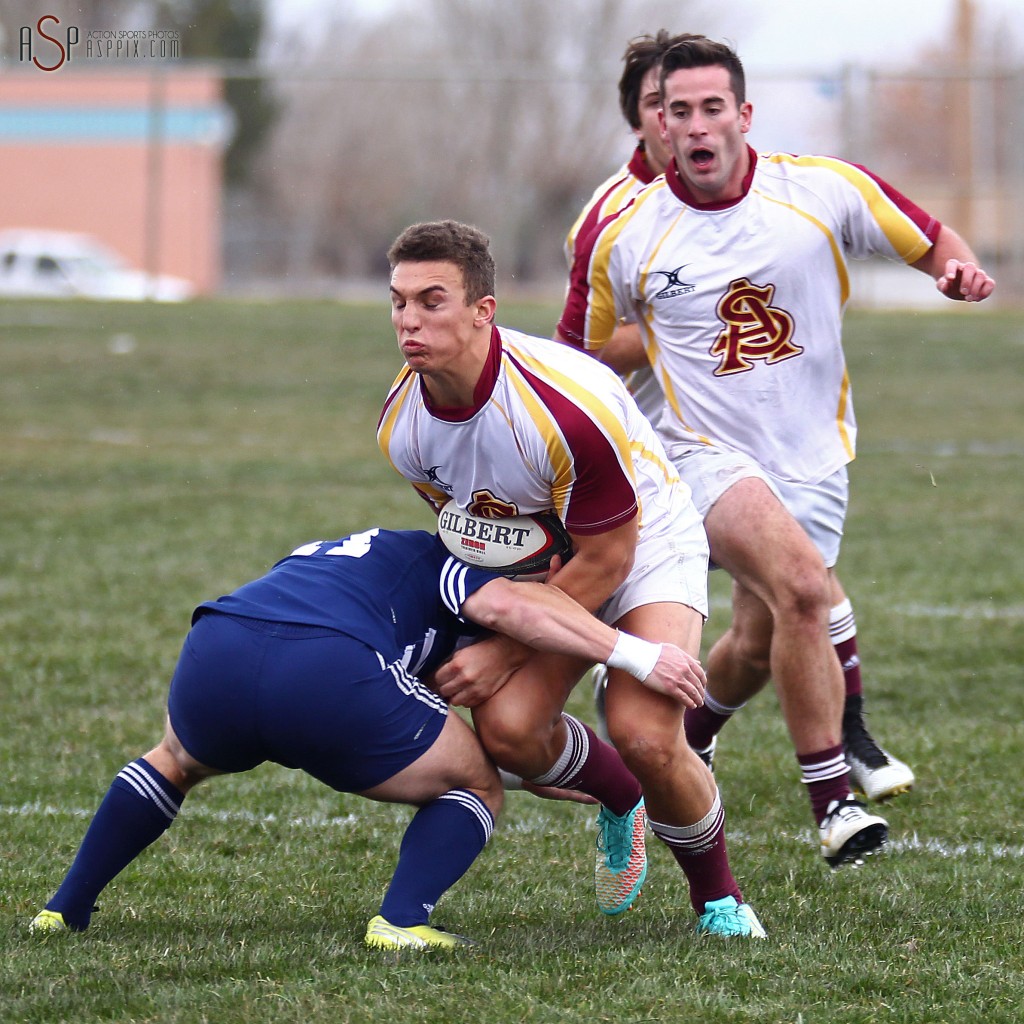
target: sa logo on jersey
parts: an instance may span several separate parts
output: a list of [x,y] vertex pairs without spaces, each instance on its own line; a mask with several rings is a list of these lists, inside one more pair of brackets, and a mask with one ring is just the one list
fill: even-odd
[[711,355],[722,357],[713,375],[720,376],[749,371],[754,368],[754,360],[763,360],[770,364],[801,354],[805,350],[791,342],[794,326],[791,316],[785,311],[771,305],[775,289],[774,285],[756,286],[745,277],[732,282],[716,307],[716,314],[725,326],[716,338],[709,351]]

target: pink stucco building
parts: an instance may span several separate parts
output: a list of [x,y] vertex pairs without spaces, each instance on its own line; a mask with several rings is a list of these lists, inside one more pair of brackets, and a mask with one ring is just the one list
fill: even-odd
[[0,228],[43,228],[83,232],[96,236],[138,269],[186,278],[202,293],[217,290],[221,274],[221,204],[223,151],[230,137],[230,115],[223,103],[220,80],[212,71],[163,66],[121,71],[72,70],[70,65],[51,75],[34,68],[0,73]]

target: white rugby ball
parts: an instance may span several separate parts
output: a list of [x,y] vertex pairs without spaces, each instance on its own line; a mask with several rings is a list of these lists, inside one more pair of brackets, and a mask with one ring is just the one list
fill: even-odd
[[443,507],[438,518],[438,533],[448,550],[462,561],[508,577],[541,576],[547,572],[551,559],[557,555],[565,560],[572,554],[572,540],[554,510],[501,518],[484,518],[472,514],[452,500]]

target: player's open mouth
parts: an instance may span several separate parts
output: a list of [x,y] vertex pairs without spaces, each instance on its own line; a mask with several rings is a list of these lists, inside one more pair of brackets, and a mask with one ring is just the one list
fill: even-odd
[[709,149],[698,149],[690,152],[690,160],[693,165],[699,169],[707,168],[714,161],[714,155]]

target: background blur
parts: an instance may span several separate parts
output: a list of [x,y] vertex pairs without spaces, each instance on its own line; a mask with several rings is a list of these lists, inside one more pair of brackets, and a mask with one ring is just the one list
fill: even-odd
[[[0,193],[0,227],[82,232],[105,243],[131,268],[188,281],[197,294],[357,296],[383,293],[386,248],[400,229],[417,220],[451,217],[475,223],[492,236],[502,292],[555,296],[564,285],[563,236],[594,187],[629,155],[633,139],[618,110],[616,85],[627,40],[661,28],[702,32],[734,43],[747,68],[755,149],[831,153],[866,165],[967,238],[999,284],[996,300],[1004,306],[1024,302],[1024,134],[1016,123],[1024,106],[1024,14],[1020,0],[898,0],[816,4],[738,0],[726,6],[698,0],[347,0],[142,0],[133,1],[5,0],[0,16],[0,159],[6,182]],[[926,278],[869,264],[859,270],[854,299],[862,305],[926,305],[940,301]]]

